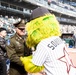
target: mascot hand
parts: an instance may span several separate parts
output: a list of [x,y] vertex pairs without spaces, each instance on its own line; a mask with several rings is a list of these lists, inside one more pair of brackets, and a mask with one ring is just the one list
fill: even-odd
[[35,65],[31,62],[32,56],[27,56],[29,57],[20,57],[20,59],[22,62],[26,71],[30,73],[36,73],[42,71],[44,68],[44,66],[37,66]]

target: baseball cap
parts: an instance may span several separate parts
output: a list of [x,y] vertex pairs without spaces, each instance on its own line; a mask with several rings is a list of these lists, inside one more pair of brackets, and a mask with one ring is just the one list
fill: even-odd
[[37,7],[39,8],[34,9],[32,13],[31,12],[30,20],[32,20],[41,16],[44,16],[46,14],[50,14],[49,10],[47,8],[41,7]]

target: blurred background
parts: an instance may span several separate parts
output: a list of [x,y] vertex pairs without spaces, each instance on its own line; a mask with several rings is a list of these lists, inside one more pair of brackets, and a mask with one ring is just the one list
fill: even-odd
[[68,49],[68,51],[70,54],[73,60],[75,65],[76,65],[76,60],[75,62],[76,54],[76,0],[0,0],[0,27],[3,27],[7,29],[8,30],[8,34],[6,38],[7,39],[8,39],[15,33],[15,29],[14,28],[13,23],[15,23],[21,19],[23,19],[27,22],[29,21],[30,15],[33,9],[37,8],[38,7],[42,6],[46,8],[51,12],[49,13],[53,13],[56,17],[60,24],[61,31],[62,35],[61,37],[65,42]]

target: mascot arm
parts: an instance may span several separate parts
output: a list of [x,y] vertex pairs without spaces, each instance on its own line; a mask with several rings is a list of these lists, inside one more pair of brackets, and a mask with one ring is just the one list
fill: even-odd
[[29,57],[20,57],[20,61],[21,59],[23,66],[24,64],[24,68],[27,72],[31,73],[35,73],[40,72],[44,69],[44,66],[38,66],[36,65],[31,62],[32,56],[27,56]]

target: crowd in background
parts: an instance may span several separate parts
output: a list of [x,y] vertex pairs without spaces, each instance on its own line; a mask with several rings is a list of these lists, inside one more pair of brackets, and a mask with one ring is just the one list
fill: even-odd
[[[12,17],[4,16],[4,18],[1,14],[0,17],[0,27],[2,27],[7,28],[7,29],[10,33],[14,33],[15,31],[13,24],[14,23],[18,21],[20,18],[21,20],[21,18],[10,16]],[[74,25],[68,25],[60,24],[61,32],[62,33],[76,33],[76,26]]]
[[64,25],[60,24],[62,34],[63,33],[72,33],[76,34],[76,26],[74,25]]
[[[12,17],[4,16],[0,15],[0,27],[3,27],[7,29],[8,30],[8,34],[6,38],[7,39],[11,37],[9,36],[12,36],[16,31],[15,32],[15,27],[12,25],[17,22],[22,18],[11,16]],[[68,25],[60,24],[61,32],[62,33],[73,33],[75,36],[76,32],[76,26],[74,25]]]
[[8,33],[9,33],[8,38],[15,33],[15,27],[12,25],[17,22],[19,22],[17,21],[21,19],[21,18],[10,16],[12,17],[4,16],[4,18],[1,14],[0,16],[0,27],[3,27],[7,29]]

